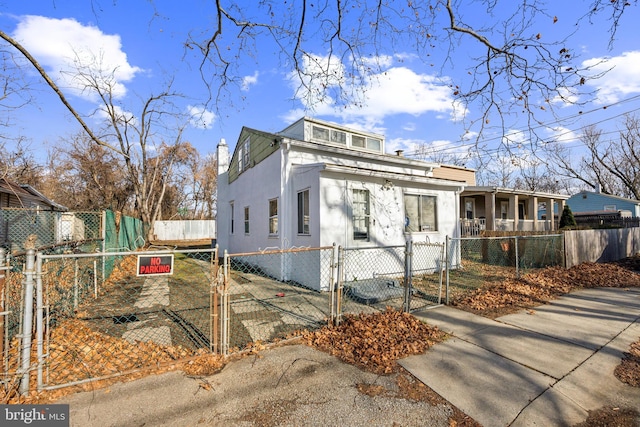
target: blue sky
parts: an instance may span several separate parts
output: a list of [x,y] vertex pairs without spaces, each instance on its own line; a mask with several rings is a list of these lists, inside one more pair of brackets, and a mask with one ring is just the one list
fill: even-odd
[[[460,153],[469,145],[478,130],[455,120],[461,117],[450,82],[466,82],[471,57],[483,55],[477,44],[463,43],[452,53],[445,44],[434,47],[430,58],[418,58],[410,45],[387,47],[375,57],[382,68],[358,107],[337,107],[330,102],[318,102],[313,110],[305,109],[305,101],[295,89],[290,70],[280,63],[274,47],[264,42],[258,43],[254,61],[238,62],[237,74],[244,83],[220,102],[217,109],[207,102],[208,94],[199,74],[200,57],[194,49],[184,48],[190,34],[196,37],[211,30],[213,9],[211,1],[199,0],[185,1],[30,0],[21,2],[0,3],[0,28],[21,42],[56,80],[80,114],[88,114],[95,108],[96,100],[90,93],[80,91],[68,77],[73,56],[91,55],[100,57],[105,67],[116,71],[118,103],[134,112],[139,111],[141,100],[162,90],[169,79],[174,79],[173,89],[185,96],[176,101],[181,111],[202,112],[185,131],[184,138],[192,143],[202,155],[213,153],[219,140],[225,138],[233,150],[242,126],[277,132],[304,114],[384,134],[388,153],[400,148],[411,154],[421,144]],[[606,15],[575,27],[576,10],[584,10],[586,3],[581,1],[561,1],[547,4],[548,19],[542,19],[537,28],[545,38],[553,39],[573,32],[572,41],[581,65],[597,64],[594,71],[611,70],[604,77],[587,83],[596,96],[590,99],[583,97],[581,106],[556,105],[559,120],[550,115],[544,119],[554,130],[546,130],[550,138],[561,137],[569,147],[579,150],[580,146],[576,139],[581,127],[596,122],[604,129],[620,128],[622,114],[640,109],[640,46],[636,28],[640,18],[640,7],[634,2],[623,17],[613,48],[609,50]],[[35,83],[32,94],[35,102],[12,113],[12,133],[29,137],[32,149],[41,155],[56,142],[80,128],[47,87]],[[506,12],[489,16],[474,2],[463,2],[463,18],[474,24],[486,26],[507,18]],[[505,124],[516,142],[525,124],[516,115]],[[310,40],[306,48],[320,59],[327,56],[326,48]],[[488,143],[500,141],[502,134],[488,132],[485,136]],[[472,106],[464,115],[469,120],[479,117],[480,112]],[[29,78],[36,83],[39,78],[34,75]]]

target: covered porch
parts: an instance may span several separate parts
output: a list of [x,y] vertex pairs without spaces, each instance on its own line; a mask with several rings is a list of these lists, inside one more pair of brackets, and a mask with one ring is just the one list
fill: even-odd
[[[568,196],[564,195],[494,187],[472,186],[465,188],[460,197],[461,212],[460,225],[461,237],[479,235],[485,231],[525,231],[552,232],[557,229],[557,216],[563,209]],[[555,212],[553,217],[544,220],[539,213],[540,209]]]

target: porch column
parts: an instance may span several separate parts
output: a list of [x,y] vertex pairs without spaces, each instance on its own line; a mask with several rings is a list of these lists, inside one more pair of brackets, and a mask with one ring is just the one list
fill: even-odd
[[519,228],[519,223],[518,200],[518,194],[514,194],[509,196],[509,207],[508,218],[514,220],[513,227],[513,231],[517,231]]
[[496,200],[495,193],[485,193],[485,222],[486,220],[485,226],[486,230],[495,230],[496,205]]
[[551,199],[548,199],[547,208],[547,216],[548,220],[550,217],[550,231],[554,231],[556,229],[555,224],[555,201],[553,198],[549,198]]
[[538,200],[537,196],[532,196],[529,200],[529,205],[528,210],[530,217],[533,221],[533,230],[536,231],[538,230]]

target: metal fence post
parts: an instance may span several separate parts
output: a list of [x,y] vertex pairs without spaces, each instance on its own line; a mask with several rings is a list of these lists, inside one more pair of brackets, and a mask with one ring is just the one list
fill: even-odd
[[220,342],[221,350],[221,354],[227,355],[229,350],[230,337],[229,334],[229,325],[230,321],[229,317],[230,313],[229,300],[228,283],[230,263],[230,259],[227,250],[224,251],[223,266],[223,290],[220,303],[221,309],[221,344]]
[[345,252],[343,247],[339,246],[338,249],[338,263],[337,278],[338,280],[336,304],[337,304],[336,309],[337,314],[336,325],[340,324],[342,319],[343,313],[344,284],[345,276]]
[[411,239],[406,242],[405,253],[405,261],[404,282],[405,286],[404,293],[404,312],[410,313],[410,298],[412,286],[412,252],[413,248]]
[[0,247],[0,354],[2,358],[2,366],[5,367],[5,347],[4,343],[5,339],[5,316],[8,314],[5,310],[6,301],[5,298],[5,281],[7,273],[7,269],[5,261],[6,254],[4,248]]
[[445,304],[449,306],[449,285],[450,257],[451,257],[450,250],[450,237],[447,235],[445,239],[445,278],[446,282],[445,289]]
[[336,273],[337,269],[336,260],[337,262],[337,247],[336,243],[333,243],[331,255],[330,268],[330,313],[328,321],[328,325],[332,326],[336,324],[337,314],[336,305],[337,277]]
[[37,387],[39,391],[42,390],[43,384],[43,376],[44,354],[43,348],[44,336],[44,330],[43,315],[44,307],[43,302],[42,259],[41,255],[39,252],[36,256],[36,326],[36,338],[38,363],[37,378]]
[[515,244],[514,242],[515,248],[515,261],[516,277],[518,278],[520,277],[519,264],[518,242],[518,236],[515,236],[514,238]]
[[34,283],[33,278],[34,274],[35,254],[35,249],[28,249],[26,256],[26,264],[24,273],[25,277],[25,292],[23,316],[22,357],[22,362],[21,369],[22,377],[20,387],[20,393],[24,395],[29,392],[30,369],[30,361],[33,320],[33,305]]

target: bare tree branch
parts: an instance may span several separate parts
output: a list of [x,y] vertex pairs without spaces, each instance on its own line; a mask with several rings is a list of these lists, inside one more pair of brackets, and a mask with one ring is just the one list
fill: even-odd
[[[96,136],[85,122],[68,101],[56,84],[48,75],[35,58],[19,43],[11,37],[1,30],[0,31],[0,38],[2,38],[21,53],[33,66],[40,74],[47,84],[58,96],[63,104],[76,120],[91,139],[95,143],[113,150],[119,151]],[[120,154],[124,154],[121,151]]]

